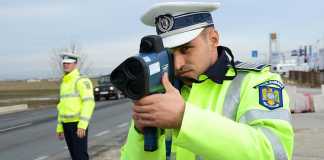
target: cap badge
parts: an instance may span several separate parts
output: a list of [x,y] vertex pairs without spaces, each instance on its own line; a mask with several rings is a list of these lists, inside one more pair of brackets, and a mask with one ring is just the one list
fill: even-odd
[[163,33],[170,31],[173,27],[174,23],[174,19],[172,15],[168,14],[164,15],[161,15],[156,18],[156,24],[159,31]]

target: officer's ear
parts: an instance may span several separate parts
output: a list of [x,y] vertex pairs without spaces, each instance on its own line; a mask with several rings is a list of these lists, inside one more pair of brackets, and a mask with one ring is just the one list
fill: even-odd
[[219,44],[219,35],[218,31],[215,30],[214,27],[208,27],[203,31],[203,35],[204,35],[207,42],[210,48],[217,48],[217,47]]
[[218,31],[215,30],[214,27],[209,27],[208,30],[208,36],[210,43],[211,41],[211,46],[216,48],[219,44],[219,35]]

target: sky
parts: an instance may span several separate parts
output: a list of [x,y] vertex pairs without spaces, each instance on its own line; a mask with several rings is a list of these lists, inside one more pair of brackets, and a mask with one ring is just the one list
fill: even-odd
[[[77,44],[88,57],[87,62],[91,68],[91,74],[106,74],[128,57],[138,53],[140,40],[144,35],[155,34],[155,28],[146,26],[140,22],[140,17],[154,4],[160,2],[169,2],[164,0],[121,0],[117,1],[107,0],[0,0],[0,79],[12,79],[43,78],[55,76],[50,64],[53,49],[66,48],[72,43]],[[236,59],[251,61],[251,50],[258,50],[261,59],[266,57],[269,49],[269,34],[275,31],[278,35],[278,40],[281,51],[287,51],[298,48],[302,45],[311,45],[317,42],[324,45],[324,0],[310,0],[306,1],[296,0],[273,0],[269,1],[261,0],[219,0],[221,7],[212,14],[215,25],[220,34],[221,45],[225,45],[232,49]],[[203,2],[214,2],[211,0],[206,0]]]

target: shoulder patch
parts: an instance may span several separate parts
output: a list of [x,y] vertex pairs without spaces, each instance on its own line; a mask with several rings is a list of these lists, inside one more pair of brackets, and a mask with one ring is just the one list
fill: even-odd
[[80,76],[76,81],[75,87],[78,85],[82,85],[86,88],[84,89],[90,90],[91,88],[91,81],[88,77],[84,76]]
[[259,104],[265,107],[270,110],[272,110],[283,107],[282,88],[283,90],[284,86],[280,81],[274,80],[271,80],[264,82],[254,87],[254,88],[258,88],[259,92]]
[[89,90],[90,88],[91,90],[91,86],[89,81],[83,81],[83,83],[85,86],[85,88]]
[[239,70],[247,70],[260,71],[265,68],[269,66],[268,64],[254,63],[249,63],[238,61],[235,62],[235,67]]

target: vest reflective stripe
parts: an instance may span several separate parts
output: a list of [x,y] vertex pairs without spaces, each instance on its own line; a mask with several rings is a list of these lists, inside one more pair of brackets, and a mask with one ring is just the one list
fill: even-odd
[[72,93],[70,94],[65,94],[60,96],[61,99],[66,98],[73,98],[81,96],[77,93]]
[[78,114],[72,115],[60,115],[60,118],[65,119],[72,119],[77,118],[84,121],[89,121],[90,119],[90,118],[82,116],[80,116],[79,112]]
[[95,99],[92,97],[86,97],[82,98],[82,100],[83,102],[88,101],[93,101]]
[[290,124],[291,120],[290,111],[284,109],[268,110],[253,109],[248,111],[243,115],[240,118],[239,122],[241,123],[245,123],[247,124],[254,121],[254,120],[263,119],[277,119],[289,122]]
[[240,96],[241,86],[244,78],[248,72],[238,72],[238,74],[234,79],[230,85],[227,92],[224,102],[223,112],[224,116],[231,119],[235,121],[236,119],[237,110],[240,100]]
[[264,134],[270,142],[271,143],[274,154],[275,160],[288,160],[287,156],[283,147],[283,146],[277,136],[269,129],[264,127],[260,127],[260,128]]
[[79,118],[80,116],[78,112],[77,114],[71,115],[60,115],[59,114],[60,118],[64,119],[68,119]]
[[80,116],[80,120],[87,121],[89,121],[91,119],[87,117]]

